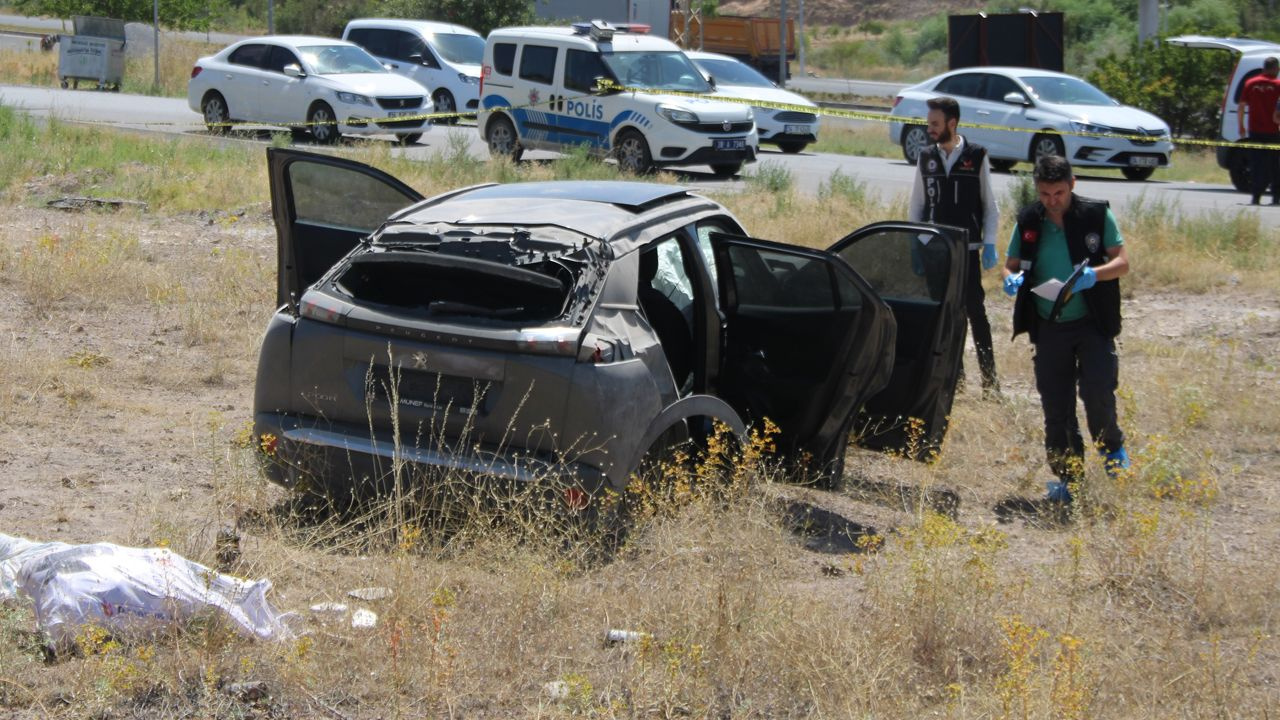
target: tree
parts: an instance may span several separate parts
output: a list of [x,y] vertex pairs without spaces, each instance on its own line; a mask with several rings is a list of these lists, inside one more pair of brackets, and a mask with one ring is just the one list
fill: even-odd
[[1143,43],[1136,41],[1125,55],[1110,55],[1098,62],[1097,68],[1089,77],[1090,81],[1119,101],[1149,111],[1167,122],[1175,136],[1217,139],[1219,135],[1222,100],[1235,60],[1234,54],[1226,51],[1185,48],[1171,45],[1160,38]]
[[[21,13],[67,18],[77,15],[83,15],[116,18],[131,22],[152,22],[155,10],[152,0],[15,0],[14,7]],[[161,23],[167,26],[181,29],[196,28],[202,29],[209,16],[209,3],[196,0],[159,0],[158,7]]]
[[381,4],[381,13],[394,17],[426,19],[453,23],[471,28],[482,35],[487,35],[493,28],[527,24],[534,20],[533,0],[388,0]]

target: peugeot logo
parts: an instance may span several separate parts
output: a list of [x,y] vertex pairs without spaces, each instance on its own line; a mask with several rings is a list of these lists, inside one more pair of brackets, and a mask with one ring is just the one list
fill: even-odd
[[731,130],[732,126],[731,121],[725,120],[722,124],[723,130],[727,132]]

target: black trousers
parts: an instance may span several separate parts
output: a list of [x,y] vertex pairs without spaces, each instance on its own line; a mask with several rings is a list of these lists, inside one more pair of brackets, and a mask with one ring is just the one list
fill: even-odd
[[984,389],[998,386],[995,364],[991,328],[985,310],[985,293],[982,283],[982,272],[980,250],[968,250],[966,291],[964,300],[970,328],[972,333]]
[[1103,335],[1092,318],[1086,318],[1065,323],[1040,322],[1034,358],[1034,372],[1045,418],[1045,446],[1050,467],[1063,481],[1074,482],[1083,478],[1084,447],[1076,412],[1076,392],[1083,402],[1089,431],[1093,441],[1107,454],[1124,446],[1124,435],[1118,425],[1115,394],[1118,384],[1118,361],[1114,340]]
[[1268,143],[1277,145],[1274,149],[1248,149],[1252,198],[1255,202],[1260,200],[1270,186],[1273,200],[1280,202],[1280,134],[1255,134],[1248,135],[1248,142]]

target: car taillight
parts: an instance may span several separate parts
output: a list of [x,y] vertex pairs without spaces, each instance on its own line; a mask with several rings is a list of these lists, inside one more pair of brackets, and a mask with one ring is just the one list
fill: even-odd
[[202,72],[202,67],[198,65],[194,65],[192,69],[190,76],[193,80],[197,76]]
[[490,65],[483,65],[479,80],[479,88],[478,93],[480,98],[483,100],[484,86],[485,79],[488,77],[492,69]]
[[902,100],[902,96],[896,96],[893,101],[892,107],[897,107],[898,105]]

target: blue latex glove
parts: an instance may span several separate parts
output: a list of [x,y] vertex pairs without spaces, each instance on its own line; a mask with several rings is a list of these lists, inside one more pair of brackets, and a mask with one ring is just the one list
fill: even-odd
[[1074,283],[1072,290],[1076,292],[1086,290],[1092,287],[1096,284],[1096,273],[1092,267],[1085,267]]
[[981,263],[984,270],[989,270],[997,265],[998,260],[995,245],[990,243],[986,243],[982,247]]
[[1007,276],[1004,280],[1004,292],[1009,296],[1015,296],[1022,285],[1024,280],[1024,274],[1021,272]]

